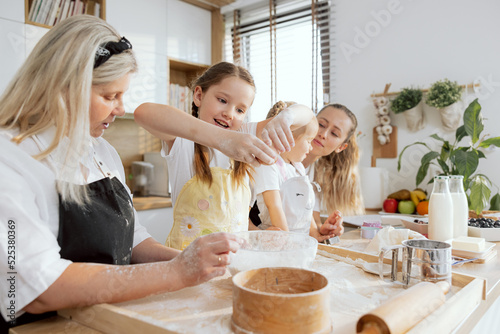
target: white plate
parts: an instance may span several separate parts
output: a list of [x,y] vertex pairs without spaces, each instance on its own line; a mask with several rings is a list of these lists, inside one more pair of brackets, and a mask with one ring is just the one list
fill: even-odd
[[467,258],[478,258],[480,259],[484,257],[495,245],[495,243],[487,242],[485,242],[485,247],[484,251],[480,252],[476,252],[472,251],[457,249],[452,248],[452,255]]
[[404,225],[403,220],[412,222],[416,219],[427,221],[427,218],[423,217],[418,217],[399,214],[395,214],[393,215],[384,215],[380,216],[382,221],[383,226],[384,225],[393,225],[397,226]]
[[384,211],[380,211],[379,214],[384,215],[398,215],[405,216],[418,217],[416,218],[423,217],[427,217],[428,215],[423,216],[418,214],[410,214],[394,213],[389,213]]
[[363,224],[363,222],[377,221],[381,222],[381,218],[383,218],[379,215],[361,215],[359,216],[347,216],[343,217],[343,222],[348,223],[352,225],[359,226],[361,227]]
[[500,228],[482,228],[468,226],[468,236],[475,237],[480,237],[485,239],[485,241],[500,241]]
[[405,227],[411,230],[418,232],[418,233],[427,235],[428,233],[428,224],[423,224],[415,223],[414,220],[417,219],[425,222],[429,222],[427,217],[410,217],[400,216],[400,220]]

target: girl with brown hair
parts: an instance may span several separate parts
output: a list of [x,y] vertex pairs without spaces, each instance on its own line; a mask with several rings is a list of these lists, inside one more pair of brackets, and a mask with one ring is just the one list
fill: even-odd
[[[261,164],[256,157],[241,163],[233,161],[217,149],[209,149],[190,140],[178,137],[180,128],[185,132],[190,132],[189,128],[200,120],[212,125],[214,131],[203,134],[213,143],[214,148],[224,148],[218,142],[224,138],[224,134],[217,135],[216,130],[224,129],[229,134],[235,131],[256,135],[253,140],[260,142],[257,137],[280,152],[288,151],[294,141],[290,130],[308,123],[314,116],[309,108],[299,105],[292,106],[273,118],[257,123],[244,123],[245,116],[253,102],[255,94],[255,87],[252,76],[245,68],[226,62],[221,62],[210,67],[192,84],[193,94],[192,117],[170,106],[154,104],[143,104],[136,110],[134,115],[137,122],[163,141],[162,153],[167,161],[174,208],[174,224],[165,244],[181,250],[191,243],[196,237],[218,231],[235,232],[248,229],[248,215],[250,203],[250,195],[249,180],[251,176],[251,164],[256,167]],[[263,143],[261,149],[270,155],[276,156],[271,148]]]

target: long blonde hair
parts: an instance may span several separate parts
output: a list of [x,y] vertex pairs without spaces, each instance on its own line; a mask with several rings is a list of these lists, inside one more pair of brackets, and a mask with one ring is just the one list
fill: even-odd
[[335,210],[339,210],[345,215],[355,215],[364,214],[364,205],[361,193],[361,187],[358,166],[360,156],[355,133],[357,125],[357,120],[355,115],[346,107],[340,104],[331,104],[324,107],[319,111],[318,116],[326,108],[331,107],[341,110],[351,119],[352,126],[344,142],[348,144],[346,148],[338,154],[334,150],[331,154],[319,158],[315,164],[315,180],[321,187],[322,191],[321,208],[325,208],[329,214]]
[[42,37],[10,83],[0,98],[0,127],[8,128],[19,128],[19,134],[11,140],[18,144],[24,140],[41,133],[54,126],[56,130],[53,140],[45,150],[33,157],[40,161],[59,148],[62,141],[67,143],[63,152],[59,152],[55,170],[58,190],[64,200],[71,200],[81,204],[86,200],[86,187],[80,187],[70,182],[59,182],[63,180],[73,180],[80,171],[79,161],[88,151],[91,140],[89,115],[92,86],[109,83],[137,70],[137,62],[131,49],[113,56],[106,62],[93,70],[96,51],[99,46],[109,42],[118,42],[121,37],[114,28],[101,19],[87,15],[79,15],[64,20],[51,29]]
[[[202,92],[206,92],[212,85],[217,85],[223,80],[229,77],[236,77],[245,81],[250,85],[255,88],[255,84],[252,75],[245,68],[226,62],[220,62],[210,67],[199,77],[192,83],[191,88],[194,91],[197,86],[201,87]],[[212,176],[209,165],[210,159],[210,150],[205,146],[195,143],[195,155],[194,166],[197,177],[203,182],[207,182],[210,186],[212,182]],[[232,169],[234,185],[238,185],[244,180],[247,174],[252,181],[252,176],[253,168],[247,163],[232,160]],[[199,109],[193,101],[192,104],[192,116],[199,118]]]

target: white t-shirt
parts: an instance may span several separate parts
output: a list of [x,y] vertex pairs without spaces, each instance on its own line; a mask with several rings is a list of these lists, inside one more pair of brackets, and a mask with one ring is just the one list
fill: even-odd
[[[262,222],[258,227],[262,229],[266,229],[272,226],[269,211],[264,201],[262,193],[271,190],[276,190],[280,191],[280,196],[282,196],[283,208],[286,217],[303,217],[304,222],[293,222],[299,226],[294,227],[288,226],[290,231],[294,230],[304,232],[308,232],[312,216],[312,210],[314,198],[311,192],[310,185],[307,185],[306,194],[300,194],[307,197],[302,204],[308,202],[311,206],[307,208],[308,213],[304,211],[305,207],[300,207],[294,208],[292,202],[288,203],[291,197],[285,196],[291,194],[283,194],[283,186],[286,181],[293,178],[304,177],[305,171],[302,163],[295,163],[293,164],[285,163],[280,156],[276,163],[268,166],[262,165],[256,169],[254,177],[255,181],[254,188],[254,192],[257,198],[257,204],[260,212],[259,216]],[[303,186],[301,191],[303,193]]]
[[[171,148],[169,149],[165,142],[162,142],[162,156],[166,158],[168,168],[169,178],[171,189],[172,205],[174,206],[178,195],[187,181],[188,181],[195,176],[194,159],[194,142],[177,136]],[[228,170],[231,166],[230,161],[228,157],[218,150],[212,149],[212,151],[209,167],[220,167]],[[256,135],[256,131],[257,123],[244,123],[239,131],[245,133]]]
[[[59,201],[55,183],[54,164],[50,158],[39,161],[31,157],[41,151],[37,144],[31,137],[16,145],[9,140],[17,134],[17,130],[8,130],[0,129],[0,252],[0,271],[5,274],[11,272],[15,282],[15,298],[9,296],[10,282],[5,279],[0,280],[1,297],[0,301],[1,313],[5,320],[9,321],[7,308],[11,305],[11,301],[15,300],[15,314],[17,318],[23,313],[22,309],[35,299],[57,280],[71,262],[60,257],[57,239],[59,224]],[[124,171],[119,156],[112,146],[102,138],[98,138],[92,146],[95,156],[107,166],[106,172],[112,173],[124,184]],[[150,237],[145,228],[140,225],[136,214],[133,247]],[[87,162],[82,163],[90,168],[87,182],[92,182],[103,178],[102,173],[95,164]],[[53,138],[54,129],[50,129],[36,137],[46,148]]]

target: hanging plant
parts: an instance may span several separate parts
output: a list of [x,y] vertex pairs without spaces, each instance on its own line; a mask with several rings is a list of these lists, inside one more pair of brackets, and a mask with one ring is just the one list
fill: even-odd
[[419,104],[422,99],[423,94],[420,89],[408,88],[403,88],[397,97],[392,100],[391,105],[391,110],[396,114],[404,112],[415,107]]
[[391,105],[391,110],[396,114],[400,113],[404,113],[408,129],[411,131],[416,131],[422,129],[425,125],[422,103],[421,103],[423,94],[420,89],[410,88],[404,88],[396,98],[392,100]]
[[452,82],[448,79],[443,79],[445,80],[434,82],[436,83],[432,84],[427,94],[426,103],[430,106],[440,109],[447,107],[461,100],[462,87],[457,84],[457,82]]
[[441,119],[444,129],[449,131],[453,131],[457,129],[459,125],[462,112],[462,109],[459,102],[461,100],[462,92],[462,87],[455,82],[451,82],[448,78],[443,80],[435,82],[428,91],[426,102],[429,106],[437,108],[440,112]]

